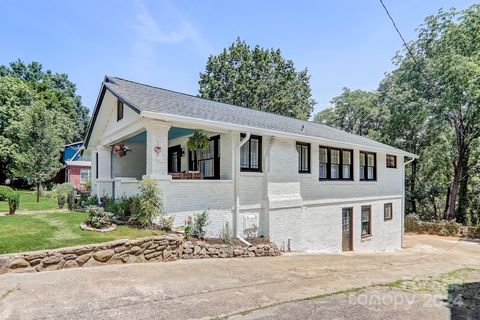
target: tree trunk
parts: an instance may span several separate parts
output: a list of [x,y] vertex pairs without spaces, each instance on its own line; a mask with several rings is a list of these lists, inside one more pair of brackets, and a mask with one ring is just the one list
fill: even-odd
[[447,219],[448,212],[449,206],[449,202],[451,190],[450,186],[449,188],[448,186],[447,191],[445,204],[444,215],[444,219]]
[[467,149],[463,158],[462,162],[460,163],[461,167],[461,173],[459,189],[458,200],[458,205],[457,222],[464,224],[467,222],[467,211],[469,206],[468,199],[468,192],[469,170],[469,150]]
[[416,214],[417,213],[416,202],[416,198],[414,197],[416,184],[417,174],[417,162],[415,159],[412,163],[412,173],[410,179],[410,196],[411,208],[411,212]]
[[38,182],[37,186],[36,195],[36,202],[39,203],[40,195],[40,185]]

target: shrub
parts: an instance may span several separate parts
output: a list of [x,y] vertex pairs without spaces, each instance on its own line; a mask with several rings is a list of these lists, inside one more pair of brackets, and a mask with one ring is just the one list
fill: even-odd
[[421,233],[434,234],[444,236],[455,236],[459,235],[460,229],[463,226],[453,220],[446,220],[434,222],[428,222],[419,220],[416,216],[410,215],[405,216],[405,232]]
[[185,239],[190,240],[193,234],[192,221],[192,217],[190,216],[188,216],[186,221],[185,222],[184,235]]
[[[74,189],[72,185],[67,182],[56,186],[55,192],[57,196],[58,205],[60,209],[63,209],[66,203],[74,193]],[[70,207],[70,202],[69,204],[69,209]]]
[[172,228],[175,218],[174,216],[169,216],[163,215],[160,220],[160,222],[159,224],[161,229],[168,232],[172,230]]
[[92,196],[94,197],[89,197],[86,199],[81,203],[82,207],[87,207],[91,205],[98,205],[99,201],[97,196]]
[[88,215],[87,222],[89,225],[95,228],[102,229],[100,228],[105,228],[111,225],[111,221],[113,214],[104,210],[104,208],[95,206],[89,206],[86,211],[87,215]]
[[20,202],[20,195],[17,191],[10,193],[8,198],[9,212],[10,215],[14,215],[16,210],[19,206]]
[[141,181],[139,185],[140,192],[139,201],[139,206],[138,210],[132,213],[132,220],[141,226],[151,225],[153,220],[160,215],[163,215],[164,213],[163,203],[161,191],[156,181],[152,179],[147,179]]
[[475,226],[477,227],[469,227],[466,236],[469,238],[476,239],[480,239],[480,226]]
[[193,228],[192,232],[194,236],[198,237],[200,239],[204,239],[206,236],[207,230],[206,232],[206,227],[209,223],[208,218],[208,212],[209,211],[205,210],[201,213],[197,214],[194,215]]
[[229,223],[230,222],[226,222],[223,227],[220,234],[220,238],[224,241],[224,243],[229,245],[233,245],[234,235],[233,236],[233,231],[230,226]]
[[0,201],[7,201],[10,195],[14,192],[12,188],[8,186],[2,185],[0,187]]

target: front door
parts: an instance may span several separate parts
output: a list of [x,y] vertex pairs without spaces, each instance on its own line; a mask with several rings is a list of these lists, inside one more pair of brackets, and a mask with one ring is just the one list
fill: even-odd
[[351,251],[353,250],[352,239],[352,222],[353,208],[343,208],[342,211],[342,251]]
[[181,160],[182,150],[180,145],[176,145],[178,146],[169,147],[168,150],[168,172],[181,172]]

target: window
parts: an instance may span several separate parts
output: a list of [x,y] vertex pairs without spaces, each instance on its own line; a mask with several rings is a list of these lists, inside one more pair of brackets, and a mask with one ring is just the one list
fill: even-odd
[[361,211],[361,236],[364,237],[371,236],[371,206],[362,206]]
[[121,120],[122,118],[123,120],[124,106],[124,105],[122,101],[118,100],[117,101],[117,121]]
[[310,144],[306,143],[297,142],[296,144],[296,148],[298,153],[298,169],[299,173],[310,173]]
[[394,155],[388,155],[387,153],[386,158],[386,167],[389,168],[396,168],[397,166],[397,157]]
[[[240,163],[241,171],[262,172],[262,139],[260,136],[256,136],[252,135],[248,141],[241,147],[240,154]],[[241,140],[245,139],[246,134],[241,134]]]
[[85,183],[89,181],[90,179],[90,169],[80,169],[80,181],[81,183]]
[[372,180],[376,180],[376,153],[364,152],[360,151],[360,180],[367,181]]
[[208,148],[204,150],[189,151],[189,171],[200,171],[203,178],[208,179],[219,179],[220,175],[220,169],[219,146],[219,140],[220,136],[215,136],[210,138],[210,142]]
[[319,180],[353,180],[353,168],[352,164],[353,160],[353,150],[331,148],[319,146]]
[[393,217],[393,207],[392,203],[387,203],[385,204],[384,205],[384,220],[391,220]]

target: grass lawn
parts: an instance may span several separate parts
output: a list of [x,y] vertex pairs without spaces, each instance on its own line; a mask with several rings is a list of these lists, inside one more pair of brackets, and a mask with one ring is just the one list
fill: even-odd
[[[36,202],[36,195],[35,191],[19,190],[18,191],[20,194],[20,207],[16,210],[41,210],[58,209],[57,199],[55,197],[51,198],[45,197],[40,197],[39,203]],[[8,201],[0,201],[0,212],[8,212]]]
[[119,225],[116,231],[104,233],[85,231],[81,230],[79,225],[87,216],[83,213],[67,213],[57,212],[55,213],[44,213],[27,215],[5,216],[0,216],[0,254],[48,249],[85,244],[110,241],[117,239],[141,237],[164,234],[159,230],[153,230],[137,229]]

